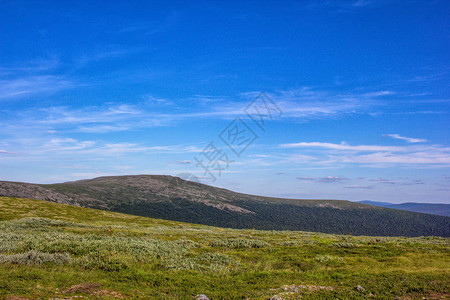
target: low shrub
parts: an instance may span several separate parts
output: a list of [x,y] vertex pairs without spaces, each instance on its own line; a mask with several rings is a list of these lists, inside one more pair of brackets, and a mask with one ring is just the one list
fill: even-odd
[[70,255],[66,253],[48,253],[37,251],[32,250],[25,253],[13,254],[8,255],[0,254],[0,264],[11,264],[30,265],[28,266],[35,265],[41,265],[47,263],[51,263],[60,265],[64,264],[68,264],[72,262]]
[[259,240],[253,239],[235,238],[231,238],[233,239],[217,239],[209,242],[209,246],[214,247],[224,247],[233,249],[246,248],[260,248],[269,246],[271,245],[267,242]]
[[342,262],[343,260],[343,258],[338,256],[330,255],[316,255],[314,259],[319,262],[322,263],[338,262]]

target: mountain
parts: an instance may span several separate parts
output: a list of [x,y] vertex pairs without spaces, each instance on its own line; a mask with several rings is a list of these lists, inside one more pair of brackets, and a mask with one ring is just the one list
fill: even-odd
[[311,200],[285,199],[248,195],[181,179],[177,177],[158,175],[136,175],[132,176],[113,176],[55,184],[36,184],[0,181],[0,196],[29,198],[125,213],[142,216],[231,228],[250,228],[270,230],[298,230],[342,234],[390,236],[450,236],[450,218],[397,210],[341,200]]
[[415,212],[431,214],[445,216],[450,217],[450,204],[430,203],[419,203],[411,202],[396,204],[385,202],[381,202],[365,200],[366,201],[359,201],[359,203],[367,204],[375,206],[390,208]]
[[358,201],[358,203],[360,203],[376,206],[382,207],[386,207],[392,205],[392,203],[386,202],[381,202],[368,200],[364,200],[362,201]]

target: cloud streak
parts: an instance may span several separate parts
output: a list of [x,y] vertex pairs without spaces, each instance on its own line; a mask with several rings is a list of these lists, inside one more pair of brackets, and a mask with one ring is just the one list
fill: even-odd
[[353,146],[349,145],[344,142],[340,144],[331,143],[315,142],[302,142],[298,143],[294,143],[282,144],[278,147],[285,148],[319,148],[335,150],[341,150],[361,152],[383,151],[398,152],[404,149],[401,147],[382,146],[376,145],[361,145]]
[[30,76],[21,78],[5,80],[0,80],[0,99],[16,98],[20,97],[27,96],[44,93],[51,93],[70,88],[74,87],[74,83],[68,80],[61,76],[49,75],[43,75],[41,76]]
[[17,153],[13,152],[5,150],[0,149],[0,154],[15,154]]
[[315,156],[317,160],[310,160],[310,162],[321,165],[334,165],[363,164],[373,167],[385,167],[391,165],[417,166],[444,167],[450,166],[450,148],[439,145],[419,145],[397,146],[371,145],[350,145],[344,142],[338,144],[334,143],[314,142],[301,142],[297,143],[280,144],[279,147],[285,149],[298,149],[301,153],[290,154],[290,156],[303,155],[306,150],[309,155]]
[[349,180],[348,178],[342,177],[326,176],[328,177],[320,177],[316,178],[312,177],[296,177],[297,180],[306,181],[311,181],[321,183],[336,183],[343,182]]
[[349,189],[371,189],[375,188],[373,186],[369,186],[355,185],[346,185],[348,186],[344,186],[344,188]]
[[408,143],[422,143],[427,142],[429,141],[425,139],[411,138],[402,136],[398,134],[386,134],[382,136],[385,137],[389,137],[395,139],[403,140],[407,142]]

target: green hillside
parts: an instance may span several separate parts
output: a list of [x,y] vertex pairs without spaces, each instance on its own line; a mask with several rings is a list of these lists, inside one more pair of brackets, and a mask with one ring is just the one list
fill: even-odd
[[429,237],[405,238],[334,235],[308,232],[243,230],[218,228],[135,216],[36,200],[0,197],[0,299],[107,299],[124,298],[147,299],[192,299],[199,294],[205,294],[211,299],[404,299],[448,299],[450,287],[450,242],[449,238]]
[[337,234],[397,236],[450,236],[450,217],[437,216],[404,211],[339,200],[307,200],[274,198],[248,195],[185,180],[176,177],[152,175],[137,175],[133,176],[121,176],[101,177],[89,180],[83,180],[58,184],[42,185],[12,182],[0,182],[0,196],[19,197],[37,199],[156,218],[230,228],[250,228],[266,230],[298,230]]

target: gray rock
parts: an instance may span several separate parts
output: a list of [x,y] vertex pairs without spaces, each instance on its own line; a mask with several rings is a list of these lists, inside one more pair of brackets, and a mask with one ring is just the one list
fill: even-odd
[[204,294],[199,294],[194,297],[198,300],[211,300]]
[[357,285],[356,288],[357,291],[361,293],[365,291],[366,291],[366,289],[359,285]]
[[285,300],[283,298],[278,295],[275,295],[268,300]]

